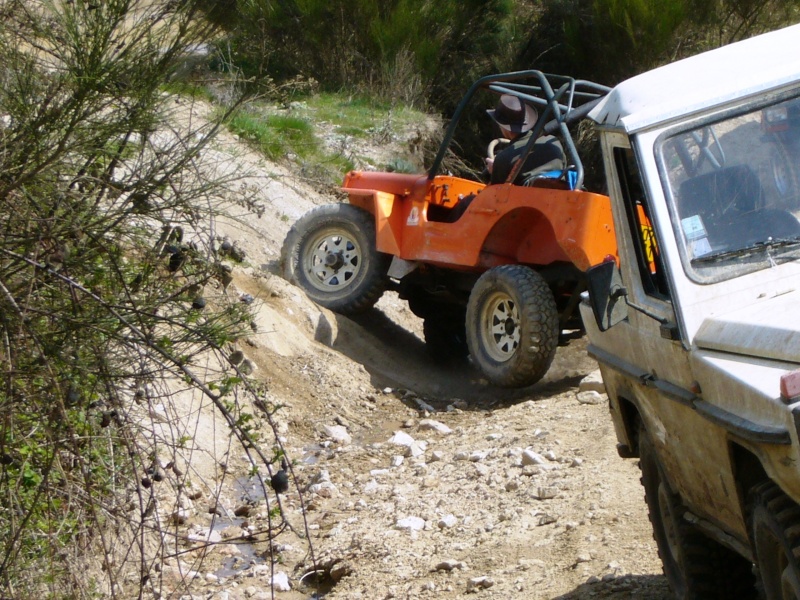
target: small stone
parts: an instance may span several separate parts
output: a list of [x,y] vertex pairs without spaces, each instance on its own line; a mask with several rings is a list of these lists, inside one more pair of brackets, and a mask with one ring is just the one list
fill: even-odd
[[245,504],[246,505],[241,505],[234,510],[234,515],[237,517],[249,517],[251,514],[252,506]]
[[419,423],[419,430],[432,430],[443,435],[446,435],[452,433],[452,429],[445,424],[435,420],[429,419],[422,419]]
[[488,456],[489,452],[487,451],[474,451],[469,454],[468,460],[472,462],[479,462],[483,460]]
[[473,592],[484,589],[487,589],[493,586],[495,582],[487,576],[480,576],[469,579],[467,586],[467,592]]
[[463,561],[459,561],[454,559],[447,559],[437,564],[434,570],[437,571],[445,571],[449,572],[457,569],[462,570],[466,570],[466,565]]
[[285,592],[291,590],[291,586],[289,581],[288,576],[285,572],[276,572],[271,579],[271,584],[274,590],[280,592]]
[[171,517],[173,523],[179,525],[185,524],[188,520],[190,516],[189,510],[184,509],[179,509],[173,513]]
[[509,492],[518,490],[520,488],[520,484],[518,480],[514,479],[512,479],[507,482],[505,486],[506,491],[510,491]]
[[577,399],[579,403],[586,405],[597,405],[601,404],[604,400],[603,396],[599,393],[595,391],[588,391],[584,392],[577,393]]
[[400,530],[421,531],[425,526],[425,520],[418,517],[408,517],[399,520],[396,522],[395,527]]
[[444,453],[441,451],[436,450],[431,453],[429,460],[429,462],[433,462],[442,461],[444,458]]
[[558,495],[558,490],[554,488],[543,487],[539,487],[536,492],[535,497],[540,500],[553,499]]
[[579,384],[579,392],[595,391],[601,394],[606,392],[605,386],[599,369],[598,369],[584,377]]
[[554,516],[546,514],[540,516],[538,523],[539,526],[543,526],[555,523],[558,519]]
[[393,436],[389,439],[388,443],[395,445],[404,446],[408,447],[412,445],[415,441],[411,436],[406,433],[402,431],[396,431]]
[[324,434],[338,443],[348,445],[352,443],[352,439],[346,428],[340,425],[324,425],[323,430]]
[[448,514],[441,518],[438,522],[438,527],[441,529],[448,529],[454,527],[458,522],[457,518],[453,514]]
[[529,449],[525,449],[522,453],[521,458],[523,466],[534,465],[541,465],[547,462],[545,458],[541,455]]

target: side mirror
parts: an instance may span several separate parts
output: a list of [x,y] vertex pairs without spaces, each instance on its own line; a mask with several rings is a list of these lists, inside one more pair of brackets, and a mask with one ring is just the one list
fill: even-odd
[[611,260],[592,267],[587,270],[589,300],[599,331],[605,331],[628,317],[628,306],[626,302],[627,291],[623,285],[616,263]]

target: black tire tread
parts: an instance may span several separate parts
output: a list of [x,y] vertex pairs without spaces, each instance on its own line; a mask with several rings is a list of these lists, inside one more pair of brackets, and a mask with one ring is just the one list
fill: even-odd
[[[765,507],[773,519],[782,543],[787,554],[794,563],[793,568],[796,574],[800,575],[800,507],[781,490],[779,486],[769,479],[755,486],[748,495],[747,509],[751,539],[755,545],[755,531],[754,514],[758,506]],[[760,557],[756,556],[756,571],[759,584],[761,584],[761,574],[758,568]]]
[[[282,245],[280,262],[281,272],[286,280],[302,288],[314,302],[335,312],[345,315],[352,315],[362,313],[371,308],[381,297],[387,286],[386,273],[390,257],[377,251],[374,218],[368,211],[352,205],[342,203],[318,206],[299,218],[290,229]],[[300,252],[304,239],[328,223],[350,225],[363,239],[366,256],[362,257],[366,263],[366,270],[363,280],[344,297],[330,297],[304,283],[303,278],[297,274],[301,258]]]
[[[659,538],[664,535],[657,498],[659,482],[665,479],[654,447],[644,426],[640,422],[638,436],[641,474],[641,482],[645,490],[645,499],[648,509],[648,517],[653,528],[653,537],[656,542],[664,573],[675,596],[680,600],[727,600],[734,598],[745,600],[757,598],[754,575],[751,564],[743,557],[702,533],[683,517],[674,523],[684,559],[680,565],[674,564],[669,555],[669,550],[664,547],[665,541]],[[670,500],[673,504],[673,513],[682,517],[686,511],[679,495],[669,490]]]
[[[524,387],[534,384],[544,376],[552,363],[558,346],[559,332],[558,312],[552,292],[542,276],[531,268],[521,265],[504,265],[489,270],[480,277],[473,288],[467,310],[467,339],[470,353],[479,368],[492,383],[504,387]],[[518,353],[507,364],[499,365],[484,354],[480,346],[479,323],[480,307],[480,296],[491,291],[499,285],[512,287],[519,296],[518,308],[521,320],[528,323],[530,328],[528,341],[521,340]]]

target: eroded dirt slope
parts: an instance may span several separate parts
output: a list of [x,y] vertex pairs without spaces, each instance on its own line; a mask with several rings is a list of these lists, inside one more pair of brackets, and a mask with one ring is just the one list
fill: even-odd
[[[604,396],[580,394],[579,383],[597,367],[587,356],[583,339],[559,349],[554,366],[543,381],[525,390],[502,390],[489,385],[466,363],[444,367],[431,362],[424,349],[420,323],[392,293],[384,296],[375,309],[353,320],[317,309],[302,293],[276,275],[280,244],[293,221],[313,206],[336,200],[306,187],[291,171],[253,157],[232,138],[222,138],[213,151],[249,176],[240,184],[249,201],[228,198],[242,218],[217,222],[217,236],[229,239],[245,252],[247,269],[237,264],[227,294],[254,297],[259,331],[241,349],[256,368],[255,375],[266,383],[269,399],[285,407],[278,412],[279,432],[293,465],[293,485],[280,504],[298,533],[304,530],[298,488],[302,492],[314,556],[328,583],[319,588],[304,586],[301,578],[313,564],[305,543],[291,532],[282,534],[275,547],[279,559],[274,571],[285,574],[292,591],[272,591],[262,543],[221,544],[206,556],[196,583],[198,595],[215,598],[308,598],[320,592],[328,599],[436,598],[487,597],[509,599],[670,598],[651,535],[636,462],[620,459]],[[234,534],[265,519],[263,498],[248,496],[246,463],[232,459],[226,467],[236,475],[237,486],[227,484],[221,499],[228,515],[245,502],[253,506],[250,519],[230,519]],[[196,511],[192,526],[220,529],[215,516]]]

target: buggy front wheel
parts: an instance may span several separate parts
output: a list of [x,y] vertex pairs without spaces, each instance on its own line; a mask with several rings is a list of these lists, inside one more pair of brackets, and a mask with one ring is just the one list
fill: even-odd
[[282,260],[284,275],[288,280],[299,285],[314,302],[328,309],[344,314],[355,314],[366,310],[375,304],[385,290],[389,257],[377,251],[375,229],[373,216],[365,210],[349,204],[332,204],[316,208],[299,219],[288,233],[282,249]]

